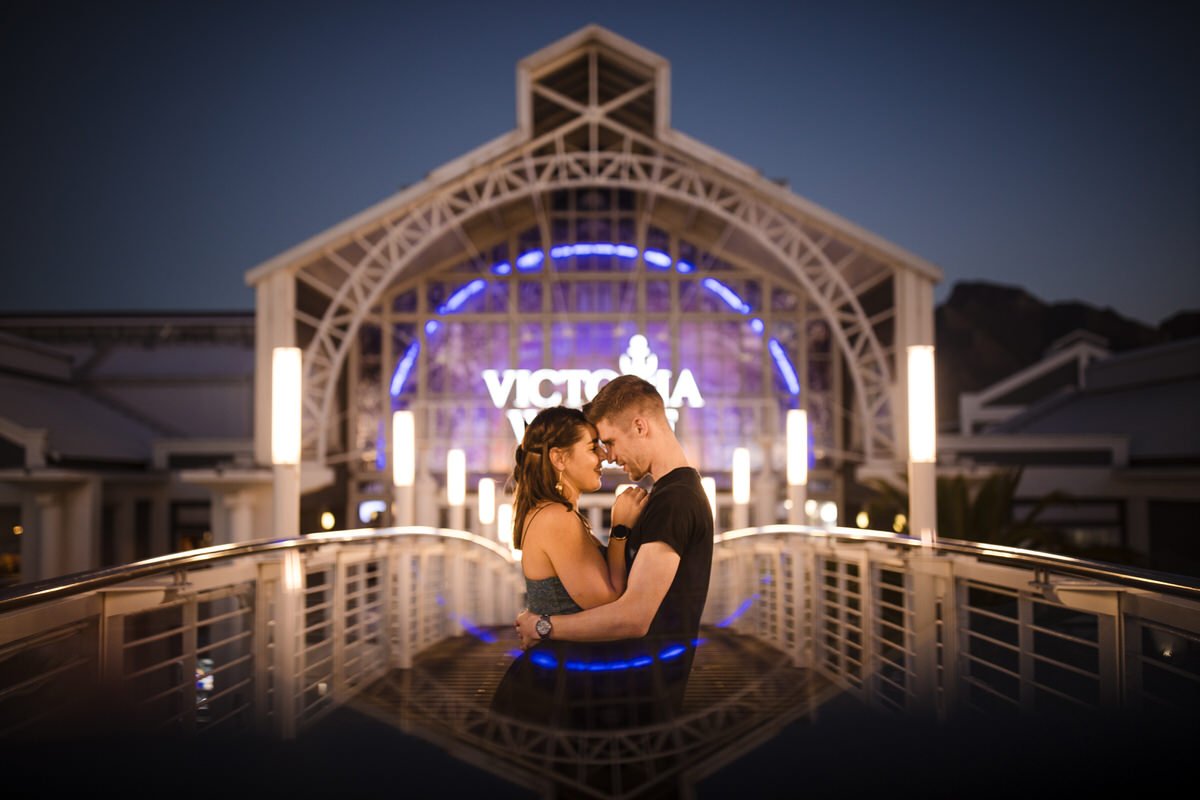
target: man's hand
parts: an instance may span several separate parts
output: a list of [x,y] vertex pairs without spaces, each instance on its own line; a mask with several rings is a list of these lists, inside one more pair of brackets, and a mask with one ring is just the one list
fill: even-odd
[[624,491],[615,499],[611,513],[611,521],[613,526],[622,525],[633,527],[641,513],[648,500],[648,492],[641,487],[635,486]]
[[522,649],[526,650],[541,639],[534,628],[540,616],[531,613],[528,609],[524,609],[517,617],[514,625],[521,640]]

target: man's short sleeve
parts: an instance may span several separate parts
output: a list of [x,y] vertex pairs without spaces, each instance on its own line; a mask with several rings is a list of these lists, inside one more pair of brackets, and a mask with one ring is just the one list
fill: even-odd
[[660,493],[653,495],[642,513],[637,525],[641,532],[640,545],[656,541],[661,541],[667,544],[681,557],[687,550],[689,534],[693,527],[690,523],[690,508],[677,487],[665,487]]

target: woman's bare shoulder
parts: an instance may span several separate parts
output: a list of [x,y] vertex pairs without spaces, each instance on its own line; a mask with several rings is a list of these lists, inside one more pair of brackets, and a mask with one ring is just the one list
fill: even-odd
[[560,504],[556,503],[548,503],[534,510],[534,514],[528,523],[526,528],[525,537],[535,536],[544,531],[551,534],[568,530],[574,530],[581,527],[582,523],[577,515]]

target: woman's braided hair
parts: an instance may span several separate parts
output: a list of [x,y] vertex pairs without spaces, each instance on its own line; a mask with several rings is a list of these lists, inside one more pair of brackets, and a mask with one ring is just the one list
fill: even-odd
[[546,502],[561,503],[568,511],[573,510],[571,504],[555,486],[559,478],[548,454],[552,448],[569,448],[578,441],[581,435],[593,432],[593,427],[581,410],[561,406],[544,409],[527,425],[521,442],[516,449],[511,480],[515,487],[514,494],[513,547],[521,550],[525,523],[531,511]]

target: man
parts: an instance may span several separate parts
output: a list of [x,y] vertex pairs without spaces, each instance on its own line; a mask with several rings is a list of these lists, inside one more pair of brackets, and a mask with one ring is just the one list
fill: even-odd
[[652,384],[637,376],[623,375],[606,384],[583,410],[596,427],[608,461],[617,463],[635,483],[648,475],[656,481],[634,528],[626,532],[627,589],[616,601],[574,614],[540,617],[523,610],[516,620],[524,648],[545,640],[600,642],[649,637],[641,647],[653,657],[678,663],[685,681],[690,667],[709,584],[713,544],[713,515],[696,470],[691,466],[666,417],[663,400]]

